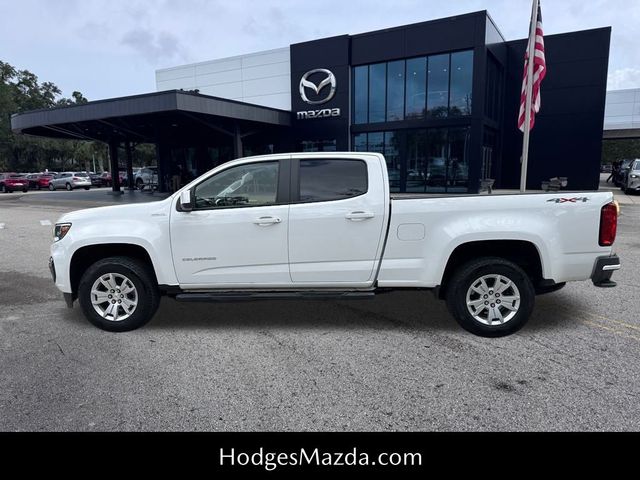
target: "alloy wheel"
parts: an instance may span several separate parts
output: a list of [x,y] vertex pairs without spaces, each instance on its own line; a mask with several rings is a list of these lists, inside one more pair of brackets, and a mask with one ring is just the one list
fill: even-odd
[[117,322],[123,321],[130,317],[136,310],[138,303],[138,292],[133,282],[127,276],[117,273],[108,273],[100,276],[93,284],[91,291],[91,302],[95,311],[103,318],[108,321]]
[[517,287],[513,281],[504,275],[492,274],[482,276],[471,283],[466,295],[466,303],[468,311],[475,320],[485,325],[491,326],[495,324],[503,324],[511,320],[517,314],[521,301],[520,293]]

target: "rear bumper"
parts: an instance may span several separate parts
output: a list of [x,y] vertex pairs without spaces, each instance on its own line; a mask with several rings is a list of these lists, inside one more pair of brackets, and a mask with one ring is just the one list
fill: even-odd
[[617,255],[611,255],[613,256],[600,257],[596,259],[591,279],[594,285],[598,287],[615,287],[616,283],[611,280],[613,272],[621,268],[620,260]]

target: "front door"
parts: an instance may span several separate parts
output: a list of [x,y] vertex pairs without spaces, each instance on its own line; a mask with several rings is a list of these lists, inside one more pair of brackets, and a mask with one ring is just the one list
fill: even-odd
[[171,217],[171,237],[173,260],[179,283],[182,288],[255,288],[267,286],[286,286],[291,284],[288,268],[287,236],[289,207],[286,200],[281,198],[280,186],[285,182],[288,193],[288,164],[283,172],[279,161],[262,161],[237,165],[223,170],[204,180],[193,189],[194,209],[189,212],[173,211]]

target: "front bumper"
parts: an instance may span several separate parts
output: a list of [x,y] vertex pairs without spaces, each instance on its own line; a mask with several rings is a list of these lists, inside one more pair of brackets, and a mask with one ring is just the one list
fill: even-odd
[[620,260],[617,255],[611,255],[613,256],[600,257],[596,259],[591,279],[594,285],[598,287],[614,287],[618,284],[610,279],[613,273],[613,272],[621,268]]
[[49,268],[54,284],[56,281],[56,273],[55,266],[53,258],[54,257],[50,257],[49,262]]
[[[56,273],[55,264],[53,258],[54,257],[50,257],[49,262],[49,269],[51,273],[54,284],[56,281],[56,277],[57,277]],[[63,292],[63,296],[66,304],[68,308],[72,308],[74,299],[72,293],[67,293]]]

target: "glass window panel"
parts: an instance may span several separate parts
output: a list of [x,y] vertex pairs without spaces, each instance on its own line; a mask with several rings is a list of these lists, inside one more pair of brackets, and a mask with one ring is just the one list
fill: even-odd
[[428,116],[433,117],[440,118],[448,116],[449,84],[449,54],[430,56],[428,59],[428,75],[427,110]]
[[426,72],[427,62],[426,57],[421,58],[411,59],[406,61],[406,119],[417,119],[424,118],[426,97]]
[[314,160],[300,160],[300,201],[305,202],[314,202],[340,200],[360,195],[365,194],[368,188],[368,180],[366,163],[359,160]]
[[366,133],[362,133],[360,134],[354,135],[353,140],[353,151],[358,152],[364,152],[368,151],[367,148],[367,135]]
[[384,132],[374,132],[368,134],[367,151],[371,152],[380,153],[384,154]]
[[404,103],[405,73],[405,63],[402,59],[401,61],[388,62],[387,69],[387,121],[396,121],[404,119]]
[[354,123],[357,124],[367,123],[368,119],[368,66],[360,66],[354,68],[354,85],[353,89],[354,105]]
[[472,94],[473,72],[473,51],[465,51],[451,54],[451,71],[450,102],[449,115],[454,116],[471,115]]
[[265,163],[247,164],[227,169],[209,178],[195,187],[195,207],[203,209],[237,207],[250,207],[276,204],[279,163],[275,162],[263,162]]
[[427,134],[425,130],[411,130],[407,132],[407,144],[406,148],[407,166],[406,192],[418,192],[427,193],[427,150],[426,146]]
[[445,192],[446,188],[446,171],[448,156],[447,129],[442,128],[438,129],[429,129],[427,132],[427,156],[425,174],[426,192]]
[[332,140],[329,139],[325,140],[310,140],[301,142],[301,152],[311,152],[332,151],[336,151],[336,147],[337,143],[335,139]]
[[391,192],[400,192],[401,168],[399,151],[400,153],[400,142],[401,136],[400,132],[384,132],[384,155],[386,160],[389,177],[390,189]]
[[462,128],[453,128],[449,130],[449,159],[447,180],[448,186],[447,191],[453,193],[463,193],[468,191],[469,177],[469,161],[470,139],[470,127],[464,127]]
[[369,123],[381,122],[385,121],[386,106],[385,105],[386,63],[369,65]]

